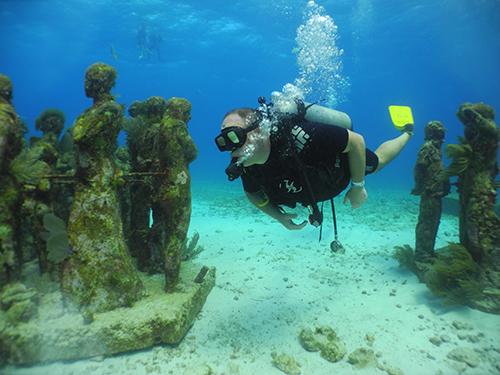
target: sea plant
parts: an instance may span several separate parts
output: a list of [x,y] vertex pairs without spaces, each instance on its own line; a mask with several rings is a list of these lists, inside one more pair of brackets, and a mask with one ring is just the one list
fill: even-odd
[[436,257],[434,262],[424,276],[424,280],[432,293],[445,298],[445,302],[452,304],[465,303],[471,300],[475,296],[480,295],[482,288],[478,280],[479,269],[471,255],[463,245],[454,243],[449,243],[449,245],[436,251]]
[[9,237],[11,232],[10,228],[4,225],[0,225],[0,242],[5,239]]
[[38,159],[38,155],[30,149],[25,149],[11,162],[11,170],[14,176],[18,182],[28,184],[34,185],[38,185],[42,177],[50,173],[50,168],[48,164]]
[[122,124],[122,127],[127,134],[127,142],[129,146],[139,141],[145,127],[143,119],[139,117],[135,118],[125,119]]
[[418,270],[416,264],[414,251],[412,247],[408,245],[404,245],[402,246],[396,246],[394,251],[393,256],[398,261],[400,266],[409,270],[416,274]]
[[182,256],[182,260],[185,261],[193,259],[197,257],[204,249],[202,246],[198,245],[198,243],[200,236],[198,232],[195,232],[191,238],[187,246],[184,247],[184,250]]
[[59,152],[62,153],[70,153],[74,152],[74,146],[72,134],[70,130],[69,130],[64,133],[64,134],[59,142],[57,147]]
[[[0,251],[0,275],[2,271],[4,266],[5,265],[12,266],[14,263],[14,252],[11,250],[5,249],[2,251]],[[8,243],[11,236],[12,232],[10,228],[4,225],[0,225],[0,249],[3,243]]]
[[450,144],[446,146],[446,154],[448,158],[452,159],[452,163],[450,165],[447,170],[448,176],[456,176],[461,174],[465,172],[470,165],[471,160],[473,153],[471,146],[468,144]]
[[43,235],[46,240],[48,259],[52,262],[59,263],[66,259],[71,253],[66,229],[66,225],[64,221],[52,213],[48,213],[43,216],[43,223],[44,227],[47,231]]

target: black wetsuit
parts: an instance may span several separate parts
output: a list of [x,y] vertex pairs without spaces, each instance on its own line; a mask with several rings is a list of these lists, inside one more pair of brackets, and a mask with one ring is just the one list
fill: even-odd
[[[350,175],[347,154],[341,152],[346,148],[348,140],[348,131],[340,127],[304,121],[297,125],[291,127],[290,136],[286,133],[286,127],[277,127],[271,131],[271,151],[268,159],[264,164],[245,167],[242,176],[243,189],[248,193],[265,192],[273,203],[293,207],[298,203],[308,206],[311,200],[301,168],[305,169],[316,202],[325,201],[338,195],[349,185]],[[378,167],[378,157],[371,151],[366,149],[366,175],[372,172]],[[294,157],[291,142],[293,142],[299,161]]]

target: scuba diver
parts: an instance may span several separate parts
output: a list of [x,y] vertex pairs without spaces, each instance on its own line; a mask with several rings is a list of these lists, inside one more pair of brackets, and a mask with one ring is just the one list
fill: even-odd
[[139,60],[141,60],[148,59],[151,54],[151,51],[149,50],[148,43],[148,32],[147,28],[145,24],[141,24],[138,30],[137,31],[136,36],[137,46],[139,50]]
[[381,170],[397,156],[413,135],[413,123],[409,123],[401,128],[402,134],[383,143],[374,152],[366,148],[363,136],[353,131],[349,116],[342,112],[314,104],[307,104],[299,100],[270,103],[260,96],[258,109],[246,108],[234,109],[225,114],[221,126],[221,133],[214,139],[219,151],[227,151],[231,153],[231,161],[225,172],[231,181],[241,177],[245,193],[250,202],[263,212],[276,220],[289,230],[302,229],[308,222],[295,223],[296,214],[286,212],[281,206],[295,207],[297,202],[310,209],[309,222],[315,226],[321,226],[323,218],[322,208],[318,209],[318,202],[331,201],[335,232],[335,241],[330,245],[333,251],[340,250],[341,246],[338,242],[333,198],[350,186],[344,198],[344,204],[350,203],[353,209],[360,207],[367,199],[364,176]]
[[143,60],[148,61],[155,57],[158,61],[162,61],[161,51],[161,47],[163,40],[161,33],[156,29],[154,29],[145,24],[141,24],[137,31],[136,36],[137,45],[139,52],[139,60]]

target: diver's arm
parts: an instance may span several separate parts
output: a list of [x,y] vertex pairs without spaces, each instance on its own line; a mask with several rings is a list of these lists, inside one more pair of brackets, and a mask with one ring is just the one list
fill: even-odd
[[359,134],[348,130],[348,144],[343,152],[348,154],[348,160],[352,184],[344,199],[344,203],[351,202],[352,208],[357,208],[361,206],[367,198],[367,193],[364,187],[364,178],[366,166],[366,151],[364,138]]
[[348,130],[348,142],[346,147],[343,152],[348,154],[349,167],[351,176],[351,180],[356,183],[359,183],[364,181],[365,170],[366,166],[366,149],[365,142],[363,136],[359,134],[352,131]]
[[295,224],[292,219],[293,219],[298,215],[291,213],[287,213],[280,209],[277,205],[270,201],[266,194],[262,192],[250,193],[245,191],[247,197],[250,202],[267,215],[271,217],[279,222],[288,229],[292,230],[295,229],[301,229],[308,223],[305,221],[299,224]]

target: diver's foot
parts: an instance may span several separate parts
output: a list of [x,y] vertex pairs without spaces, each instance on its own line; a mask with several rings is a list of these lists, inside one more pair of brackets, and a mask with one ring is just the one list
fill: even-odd
[[413,136],[414,132],[414,125],[412,124],[406,124],[402,130],[401,131],[402,133],[406,133],[410,135],[411,136]]

